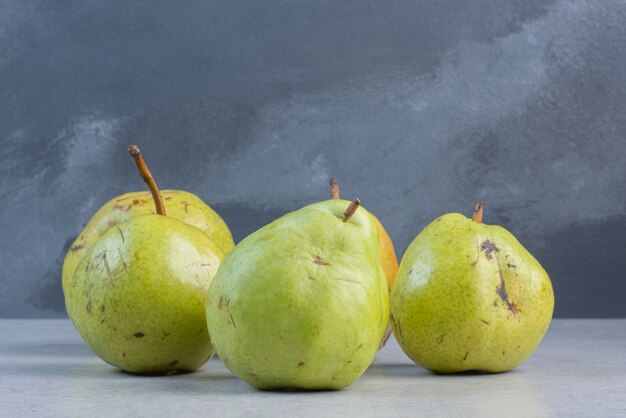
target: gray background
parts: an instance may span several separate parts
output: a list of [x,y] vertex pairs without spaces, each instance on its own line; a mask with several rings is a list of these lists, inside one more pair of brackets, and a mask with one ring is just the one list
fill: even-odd
[[514,232],[550,273],[555,288],[557,317],[626,316],[626,214],[626,3],[622,0],[580,1],[359,1],[169,2],[0,0],[0,317],[64,317],[60,278],[62,259],[70,243],[96,209],[108,199],[123,192],[145,189],[124,149],[130,143],[139,143],[162,188],[181,188],[197,193],[224,216],[237,240],[284,213],[327,196],[327,177],[339,176],[345,198],[356,195],[384,222],[401,255],[414,236],[432,219],[448,211],[470,212],[477,199],[486,201],[486,222],[499,224]]

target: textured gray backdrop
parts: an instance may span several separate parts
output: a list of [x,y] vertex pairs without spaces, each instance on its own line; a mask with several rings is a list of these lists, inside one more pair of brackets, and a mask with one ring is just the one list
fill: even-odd
[[470,212],[477,199],[486,201],[486,222],[508,227],[544,265],[554,281],[557,316],[626,316],[626,3],[622,0],[574,1],[357,1],[169,2],[0,0],[0,317],[57,317],[65,315],[60,284],[61,261],[70,243],[94,211],[108,199],[123,192],[145,189],[124,149],[130,143],[139,143],[162,187],[186,189],[198,194],[223,215],[237,240],[284,213],[327,196],[327,180],[332,174],[340,178],[345,198],[356,195],[385,223],[400,255],[420,229],[443,212]]

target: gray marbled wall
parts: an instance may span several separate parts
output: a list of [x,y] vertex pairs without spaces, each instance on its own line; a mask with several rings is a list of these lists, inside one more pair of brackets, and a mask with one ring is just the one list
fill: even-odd
[[237,240],[285,212],[327,196],[327,178],[339,176],[345,197],[357,195],[383,221],[401,254],[421,228],[443,212],[470,212],[477,199],[486,201],[486,222],[508,227],[544,265],[554,280],[557,316],[626,316],[626,83],[626,3],[621,0],[575,1],[359,1],[169,2],[0,0],[0,317],[56,317],[65,315],[60,284],[61,261],[72,239],[101,204],[117,194],[144,188],[124,148],[138,142],[163,188],[190,189],[215,207],[229,223]]

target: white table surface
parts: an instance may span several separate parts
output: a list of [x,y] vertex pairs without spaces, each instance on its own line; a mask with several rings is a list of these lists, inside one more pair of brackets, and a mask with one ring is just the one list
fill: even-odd
[[84,344],[68,320],[0,320],[0,416],[15,417],[108,417],[164,416],[235,417],[265,416],[272,417],[344,416],[369,417],[403,416],[428,417],[436,416],[465,417],[514,416],[527,417],[626,416],[626,319],[620,320],[555,320],[539,348],[527,362],[511,372],[493,375],[468,374],[445,376],[431,374],[411,362],[392,339],[361,378],[344,390],[335,392],[260,392],[234,377],[216,357],[195,373],[160,377],[135,376],[121,372],[99,360]]

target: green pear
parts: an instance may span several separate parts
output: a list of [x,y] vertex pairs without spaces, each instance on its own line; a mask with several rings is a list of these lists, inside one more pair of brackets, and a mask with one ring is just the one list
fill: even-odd
[[[144,191],[124,194],[112,199],[106,203],[97,211],[71,246],[67,253],[63,264],[62,279],[64,293],[67,293],[68,285],[78,264],[92,245],[111,227],[122,223],[134,216],[145,214],[155,213],[155,206],[150,192]],[[177,190],[165,190],[160,192],[167,209],[168,216],[182,221],[198,228],[207,234],[221,249],[226,254],[234,248],[233,238],[226,224],[220,216],[197,196],[189,192]]]
[[314,390],[343,388],[359,377],[373,360],[388,322],[388,294],[386,280],[380,262],[378,230],[369,213],[359,206],[357,198],[353,203],[343,200],[331,200],[312,204],[282,217],[245,238],[225,259],[209,289],[206,310],[209,333],[222,361],[234,374],[254,387],[267,390],[282,389]]
[[[64,279],[65,302],[70,319],[89,347],[105,361],[128,372],[156,374],[196,370],[215,353],[206,329],[205,310],[206,292],[225,254],[223,249],[201,229],[166,215],[164,200],[138,148],[131,144],[129,151],[151,192],[156,214],[116,217],[104,211],[88,230],[89,248],[79,249],[85,252],[80,259],[70,257],[69,262],[78,266],[63,271],[72,277]],[[134,206],[141,207],[143,203],[128,202],[128,209],[121,212],[132,212]]]
[[498,226],[482,224],[482,204],[479,204],[472,220],[458,213],[445,214],[427,226],[410,245],[401,262],[396,282],[391,294],[391,324],[398,343],[411,359],[426,369],[439,373],[451,373],[472,370],[491,372],[507,371],[519,365],[535,350],[548,328],[553,314],[554,298],[550,279],[540,264],[518,241],[510,232]]
[[91,247],[79,263],[66,291],[66,304],[69,315],[79,333],[90,348],[105,361],[128,372],[139,373],[165,373],[179,371],[193,371],[206,362],[214,353],[206,327],[204,304],[207,290],[224,256],[222,250],[202,231],[181,221],[161,215],[138,215],[109,229]]

